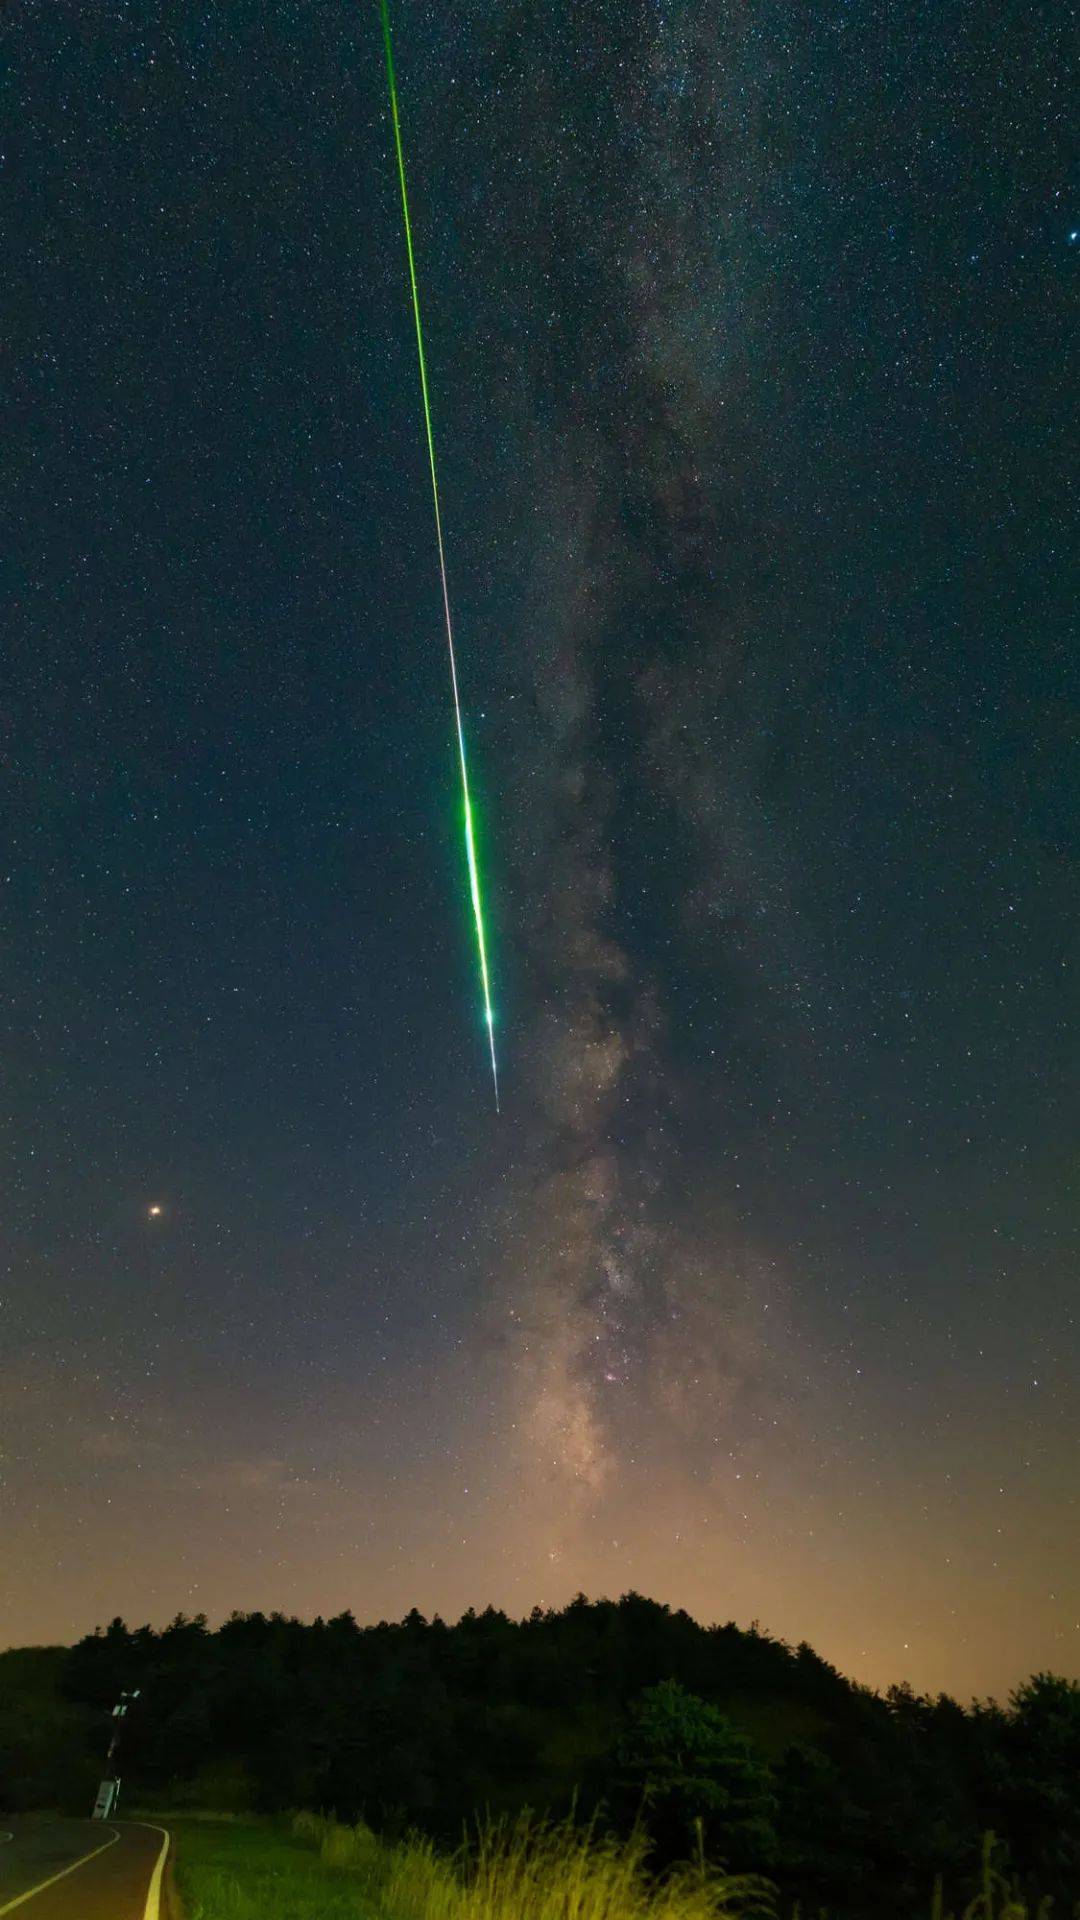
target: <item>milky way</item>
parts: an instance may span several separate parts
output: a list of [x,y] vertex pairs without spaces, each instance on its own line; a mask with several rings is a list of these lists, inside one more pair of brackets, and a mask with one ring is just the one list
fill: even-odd
[[458,616],[470,639],[460,687],[496,919],[490,930],[508,1072],[498,1124],[461,1008],[475,998],[442,690],[431,671],[431,526],[403,293],[376,17],[248,0],[207,20],[165,3],[135,20],[27,4],[7,10],[15,392],[7,493],[19,506],[4,582],[15,679],[4,727],[13,824],[4,969],[11,1076],[3,1408],[13,1583],[0,1635],[70,1637],[101,1618],[260,1606],[359,1616],[541,1603],[635,1587],[709,1618],[755,1619],[872,1681],[1001,1690],[1035,1667],[1078,1670],[1070,1111],[1077,858],[1066,367],[1077,252],[1061,146],[1068,63],[1064,24],[990,21],[973,5],[791,9],[675,0],[578,10],[485,3],[407,10],[396,43],[408,76],[412,180]]

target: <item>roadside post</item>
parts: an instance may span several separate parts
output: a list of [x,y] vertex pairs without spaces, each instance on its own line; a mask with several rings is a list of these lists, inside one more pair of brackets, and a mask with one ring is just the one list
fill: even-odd
[[91,1818],[98,1820],[108,1819],[115,1810],[118,1800],[121,1779],[113,1771],[113,1763],[119,1741],[122,1722],[128,1710],[128,1704],[139,1697],[140,1689],[122,1691],[119,1701],[112,1710],[113,1727],[105,1762],[105,1776],[100,1782]]
[[104,1820],[108,1818],[113,1808],[118,1794],[119,1780],[103,1779],[99,1785],[93,1812],[91,1817],[96,1820]]

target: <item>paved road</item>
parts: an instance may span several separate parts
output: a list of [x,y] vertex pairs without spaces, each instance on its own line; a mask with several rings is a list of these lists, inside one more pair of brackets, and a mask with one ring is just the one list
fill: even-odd
[[0,1842],[0,1916],[17,1912],[20,1920],[158,1920],[161,1880],[167,1843],[164,1829],[131,1823],[0,1815]]

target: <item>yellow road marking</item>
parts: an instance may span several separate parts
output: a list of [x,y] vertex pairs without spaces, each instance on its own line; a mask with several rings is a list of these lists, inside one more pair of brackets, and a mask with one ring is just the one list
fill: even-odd
[[168,1830],[143,1822],[139,1822],[146,1830],[163,1834],[163,1842],[152,1873],[149,1885],[143,1920],[159,1920],[160,1906],[160,1893],[163,1872],[170,1842]]
[[91,1860],[118,1842],[120,1836],[119,1831],[112,1829],[112,1838],[35,1886],[0,1907],[0,1916],[6,1915]]

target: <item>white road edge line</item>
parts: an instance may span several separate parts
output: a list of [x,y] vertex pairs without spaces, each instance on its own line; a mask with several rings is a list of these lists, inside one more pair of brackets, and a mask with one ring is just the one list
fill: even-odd
[[43,1891],[79,1868],[119,1841],[120,1832],[111,1828],[112,1838],[45,1880],[0,1907],[0,1916],[6,1915]]
[[160,1892],[164,1867],[170,1843],[170,1836],[167,1830],[145,1822],[139,1822],[146,1830],[163,1834],[163,1841],[150,1880],[143,1920],[159,1920],[160,1908]]

